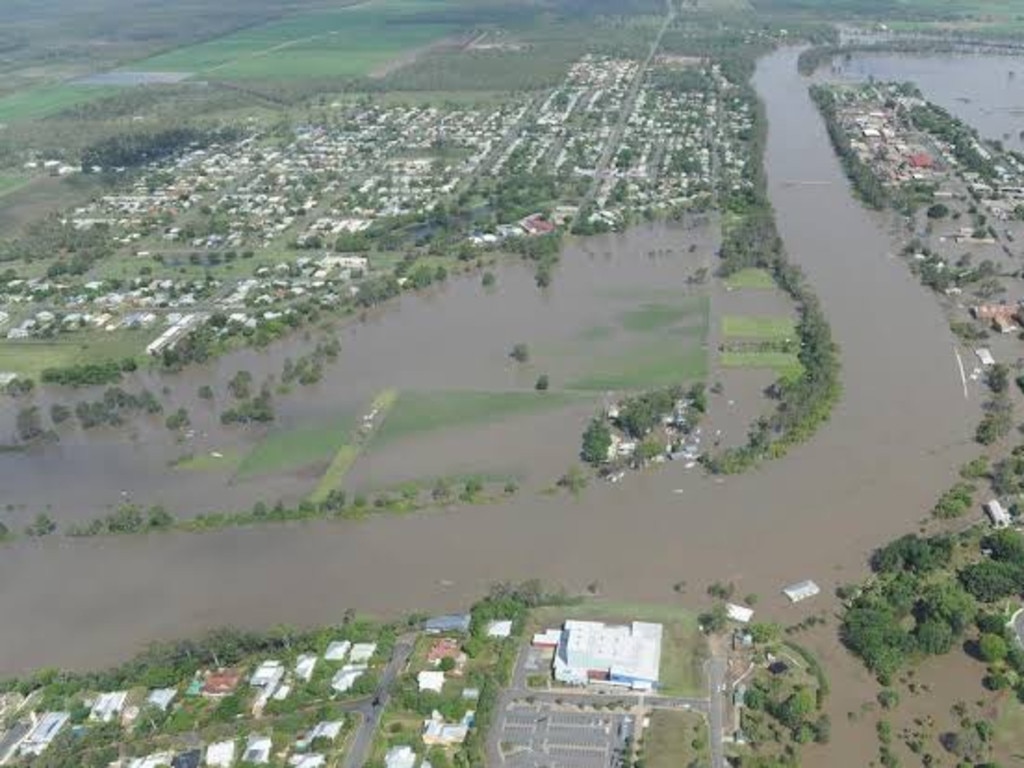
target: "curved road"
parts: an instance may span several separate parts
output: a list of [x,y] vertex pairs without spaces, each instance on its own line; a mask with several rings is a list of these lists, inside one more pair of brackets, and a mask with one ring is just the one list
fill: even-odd
[[[845,394],[831,421],[808,444],[757,471],[721,482],[687,473],[677,466],[587,490],[580,498],[521,495],[506,504],[339,523],[277,526],[203,534],[27,544],[0,553],[0,674],[40,665],[88,666],[120,660],[152,639],[183,636],[217,625],[265,626],[335,621],[346,608],[381,613],[457,608],[482,593],[490,582],[535,577],[576,590],[596,580],[611,598],[679,601],[671,585],[685,578],[696,595],[712,580],[734,580],[742,590],[761,594],[760,612],[790,619],[821,607],[833,586],[862,574],[867,550],[912,527],[931,505],[935,488],[949,484],[949,470],[970,455],[966,439],[977,416],[976,404],[965,403],[945,321],[933,299],[914,282],[875,222],[852,198],[795,66],[795,50],[768,56],[758,68],[756,82],[770,118],[766,168],[781,233],[794,260],[806,270],[827,311],[842,352]],[[816,578],[825,593],[812,606],[790,609],[777,592],[782,585],[803,578]],[[787,186],[787,178],[825,183]]]

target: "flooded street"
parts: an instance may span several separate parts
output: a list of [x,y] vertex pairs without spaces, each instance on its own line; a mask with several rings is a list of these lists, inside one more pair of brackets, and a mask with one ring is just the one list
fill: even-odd
[[[842,352],[844,395],[832,418],[811,441],[785,458],[739,478],[703,478],[672,463],[650,473],[628,475],[620,485],[594,484],[577,497],[522,492],[506,503],[357,521],[119,539],[27,543],[0,552],[0,673],[14,672],[38,665],[83,667],[122,659],[150,640],[185,636],[224,623],[255,627],[336,621],[347,607],[378,614],[460,607],[495,581],[535,577],[577,591],[593,581],[609,597],[701,604],[705,585],[716,580],[735,580],[739,593],[759,593],[759,612],[789,622],[830,605],[833,587],[861,576],[869,549],[915,526],[953,475],[951,470],[974,453],[969,438],[979,413],[978,403],[964,399],[949,331],[939,307],[896,257],[880,225],[854,201],[795,65],[796,51],[783,50],[761,61],[755,80],[769,116],[767,170],[780,230],[793,260],[804,268],[824,306]],[[787,607],[778,589],[805,577],[817,580],[823,596],[799,609]],[[430,371],[433,387],[445,386],[444,357]],[[582,248],[569,248],[564,261],[586,259]],[[688,595],[675,595],[671,585],[686,579]],[[490,344],[502,355],[506,338]],[[437,300],[435,310],[443,315],[447,305]]]

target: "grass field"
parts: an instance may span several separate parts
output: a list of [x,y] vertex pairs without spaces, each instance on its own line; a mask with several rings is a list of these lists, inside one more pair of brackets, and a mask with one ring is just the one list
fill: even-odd
[[696,615],[672,606],[622,603],[599,600],[588,600],[578,605],[543,608],[532,613],[531,627],[555,626],[565,619],[588,619],[612,622],[649,621],[663,624],[663,637],[659,693],[671,696],[707,696],[707,686],[702,666],[708,655],[706,641],[699,629]]
[[425,6],[403,0],[375,0],[352,7],[304,14],[252,28],[207,42],[174,50],[132,65],[132,70],[193,72],[199,75],[228,79],[277,79],[347,77],[367,74],[405,52],[424,46],[453,32],[456,26],[439,19],[435,22],[425,11],[440,10],[444,3]]
[[803,369],[795,353],[773,352],[723,352],[720,359],[721,365],[726,368],[751,368],[770,369],[776,372],[779,376],[787,378],[800,376]]
[[731,289],[770,289],[775,287],[774,281],[771,275],[767,270],[756,268],[747,268],[734,273],[723,280],[726,286]]
[[791,319],[782,317],[760,316],[734,316],[730,315],[722,317],[722,334],[728,338],[739,338],[781,341],[796,338],[796,332],[795,325]]
[[0,174],[0,197],[19,189],[28,183],[31,179],[25,176],[9,174]]
[[156,332],[119,331],[110,333],[102,332],[84,334],[59,341],[0,341],[0,372],[12,372],[22,376],[38,377],[42,370],[49,367],[57,367],[110,358],[137,357],[141,354],[146,344],[155,337]]
[[708,737],[707,724],[701,715],[693,712],[657,710],[651,714],[649,729],[644,734],[644,765],[648,768],[684,768],[685,766],[709,764]]
[[580,401],[581,396],[573,393],[545,392],[482,392],[474,391],[432,392],[413,392],[401,392],[390,413],[373,437],[373,445],[377,446],[413,436],[421,435],[432,431],[501,421],[508,418],[563,407]]
[[995,728],[994,741],[997,748],[1007,754],[1018,755],[1024,754],[1024,707],[1015,698],[1003,698],[999,708],[999,713],[994,724]]
[[74,86],[60,84],[33,88],[11,94],[0,99],[0,122],[38,119],[51,115],[71,106],[101,98],[115,92],[117,88],[103,87]]
[[350,438],[353,422],[352,414],[344,414],[326,423],[299,427],[282,431],[272,431],[247,455],[238,468],[238,477],[243,478],[298,469],[316,462],[330,460]]

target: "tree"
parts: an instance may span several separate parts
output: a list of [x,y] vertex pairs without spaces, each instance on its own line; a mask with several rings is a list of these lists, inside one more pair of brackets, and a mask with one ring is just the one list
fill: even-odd
[[1006,642],[1001,636],[994,634],[983,634],[978,641],[978,652],[981,659],[988,663],[995,663],[1003,661],[1006,657],[1008,652],[1008,647]]
[[489,271],[485,271],[482,277],[482,283],[483,287],[488,288],[493,287],[496,282],[496,278],[494,274]]
[[608,461],[608,453],[612,443],[611,431],[606,421],[601,418],[593,418],[583,434],[581,458],[592,466]]
[[32,523],[26,529],[26,534],[33,537],[42,537],[47,536],[55,532],[57,527],[55,522],[44,513],[38,513]]
[[450,657],[445,657],[440,660],[439,669],[443,672],[450,672],[455,669],[456,663],[454,659]]
[[710,611],[701,614],[698,618],[699,623],[703,629],[707,634],[716,634],[724,631],[728,624],[728,615],[726,607],[724,603],[716,603]]
[[927,216],[931,219],[942,219],[949,215],[949,208],[944,203],[935,203],[927,209]]
[[548,374],[541,374],[538,378],[535,384],[535,389],[538,391],[546,391],[549,387],[550,382]]
[[513,359],[520,363],[526,363],[529,359],[529,349],[527,344],[521,342],[515,344],[510,352],[509,356]]

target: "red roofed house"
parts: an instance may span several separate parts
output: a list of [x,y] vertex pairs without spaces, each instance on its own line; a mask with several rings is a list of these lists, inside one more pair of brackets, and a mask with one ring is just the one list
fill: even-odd
[[205,673],[202,695],[209,698],[220,698],[232,694],[241,682],[242,674],[239,670],[231,669],[222,669]]
[[555,225],[551,222],[544,219],[542,214],[538,213],[529,216],[519,221],[520,225],[527,234],[533,236],[549,234],[556,229]]
[[919,169],[931,169],[934,165],[934,159],[928,154],[921,151],[910,156],[908,161],[911,167]]

